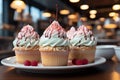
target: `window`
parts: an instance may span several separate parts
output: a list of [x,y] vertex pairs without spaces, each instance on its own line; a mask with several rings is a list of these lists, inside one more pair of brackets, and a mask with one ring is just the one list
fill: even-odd
[[3,0],[0,0],[0,26],[2,23],[2,17],[3,9],[2,11],[3,7]]
[[29,7],[31,12],[30,11],[30,15],[32,16],[32,21],[36,23],[39,19],[44,20],[48,19],[47,18],[43,16],[42,15],[43,11],[39,11],[41,10],[33,6],[30,6],[32,7],[27,6],[24,11],[23,16],[27,16],[25,15],[29,14]]
[[26,6],[25,10],[24,8],[24,13],[23,14],[24,16],[29,14],[29,6]]
[[34,22],[35,22],[39,21],[37,20],[40,19],[40,10],[39,9],[35,7],[31,7],[31,15]]
[[41,11],[37,8],[35,7],[31,7],[31,13],[33,21],[35,22],[39,19],[44,20],[48,19],[46,17],[42,16],[43,11]]

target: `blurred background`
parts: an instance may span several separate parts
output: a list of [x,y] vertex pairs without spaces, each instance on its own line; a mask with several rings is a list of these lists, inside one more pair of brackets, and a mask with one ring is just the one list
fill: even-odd
[[0,0],[0,44],[1,42],[0,46],[1,54],[6,53],[13,53],[12,50],[13,47],[12,42],[15,37],[19,31],[23,26],[28,24],[32,25],[39,34],[42,35],[43,32],[49,25],[52,21],[57,19],[62,27],[65,28],[66,31],[70,29],[73,25],[76,28],[80,26],[80,25],[84,25],[87,26],[88,29],[92,30],[96,37],[98,42],[98,45],[107,44],[111,44],[120,45],[120,4],[120,0]]

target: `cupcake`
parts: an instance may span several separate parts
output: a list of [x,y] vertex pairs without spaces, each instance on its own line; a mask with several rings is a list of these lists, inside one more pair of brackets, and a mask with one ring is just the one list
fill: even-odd
[[39,36],[37,32],[35,32],[33,27],[29,25],[25,25],[27,26],[24,26],[18,34],[14,41],[13,42],[14,47],[13,50],[15,51],[16,61],[17,62],[22,64],[27,60],[32,61],[30,62],[34,61],[38,61],[39,63],[40,59],[39,44]]
[[71,44],[70,48],[70,52],[69,59],[72,59],[70,60],[75,59],[87,59],[89,63],[93,62],[95,58],[96,43],[95,37],[93,35],[92,31],[91,31],[88,29],[83,25],[81,26],[80,26],[74,34],[72,39],[70,39],[70,44]]
[[48,27],[44,32],[40,39],[39,45],[40,47],[40,49],[39,49],[41,53],[41,57],[42,63],[44,66],[66,66],[68,62],[68,57],[69,53],[68,51],[69,49],[68,44],[69,46],[69,41],[67,39],[66,33],[62,27],[61,27],[57,21],[53,21],[51,25],[49,26]]
[[74,35],[74,34],[76,31],[75,27],[71,27],[70,30],[67,31],[67,35],[68,39],[72,39]]

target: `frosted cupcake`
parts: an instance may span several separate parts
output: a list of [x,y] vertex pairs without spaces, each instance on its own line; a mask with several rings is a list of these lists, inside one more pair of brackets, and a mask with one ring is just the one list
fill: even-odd
[[70,41],[71,47],[69,48],[71,48],[70,51],[69,59],[87,59],[89,63],[94,61],[95,57],[96,43],[95,37],[93,35],[92,31],[91,31],[88,29],[83,25],[79,27],[75,33],[72,39],[70,39]]
[[38,46],[39,42],[39,36],[37,32],[35,32],[33,27],[29,25],[25,25],[27,26],[24,26],[18,34],[14,41],[13,42],[14,47],[13,50],[15,51],[16,59],[17,62],[22,64],[27,60],[32,61],[30,62],[34,61],[38,61],[39,63],[40,59],[39,44]]
[[44,32],[40,39],[40,41],[39,46],[40,44],[40,49],[39,49],[41,53],[41,57],[42,63],[44,66],[66,66],[68,62],[68,55],[69,55],[68,51],[69,47],[68,48],[69,43],[66,36],[66,32],[64,30],[59,24],[57,21],[53,21],[51,25],[49,26],[48,27]]

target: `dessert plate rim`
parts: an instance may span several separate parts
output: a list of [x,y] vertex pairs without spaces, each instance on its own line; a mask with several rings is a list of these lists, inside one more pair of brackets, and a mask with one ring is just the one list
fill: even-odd
[[91,63],[84,65],[74,65],[70,64],[71,62],[72,61],[68,61],[68,64],[70,65],[64,66],[44,66],[40,63],[39,62],[38,66],[24,66],[24,64],[22,64],[16,63],[15,57],[16,58],[15,56],[11,56],[13,57],[8,57],[1,60],[1,63],[5,66],[12,67],[16,68],[23,69],[38,70],[57,70],[70,69],[77,69],[84,68],[88,67],[95,66],[102,64],[106,62],[106,59],[103,57],[96,57],[94,62],[92,63]]

